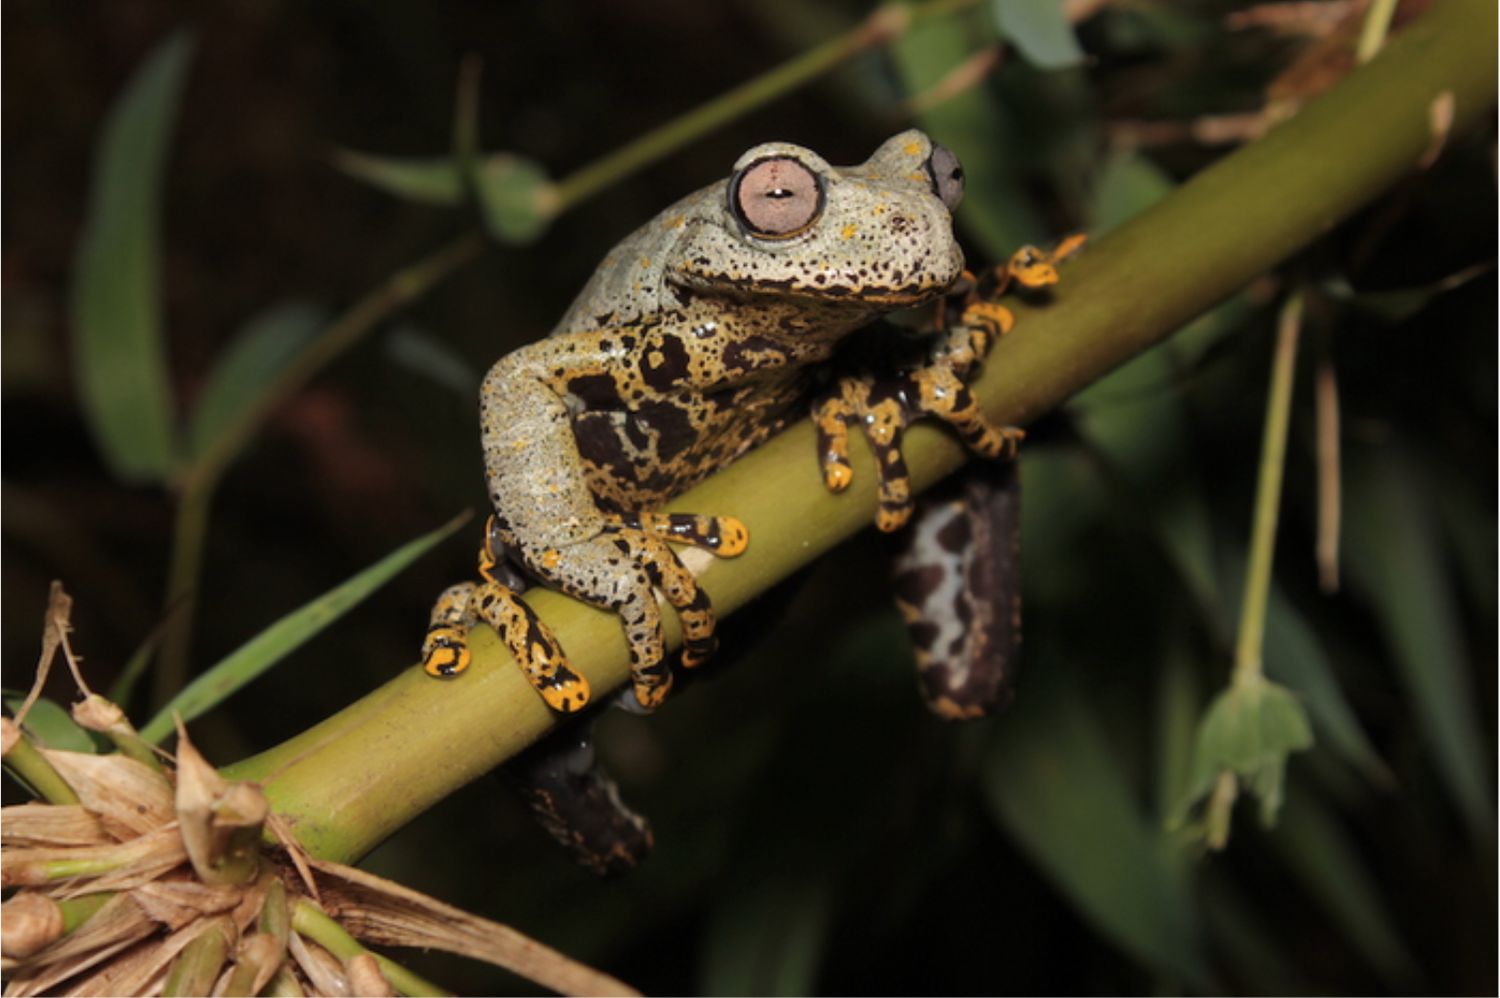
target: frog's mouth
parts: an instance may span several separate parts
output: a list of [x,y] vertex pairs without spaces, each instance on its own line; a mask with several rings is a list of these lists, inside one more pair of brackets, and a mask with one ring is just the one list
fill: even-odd
[[792,298],[810,304],[847,302],[876,307],[883,310],[919,305],[946,292],[956,279],[943,280],[929,279],[894,285],[856,284],[844,275],[833,273],[815,273],[811,279],[744,277],[708,270],[703,259],[699,266],[681,265],[673,283],[697,293],[722,294],[750,303],[770,297]]

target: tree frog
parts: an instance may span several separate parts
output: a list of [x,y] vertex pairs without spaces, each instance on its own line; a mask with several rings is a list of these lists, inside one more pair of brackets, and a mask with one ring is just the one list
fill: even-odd
[[[915,360],[884,379],[858,371],[831,379],[819,374],[844,339],[882,315],[948,296],[965,271],[951,216],[963,195],[963,171],[955,155],[913,129],[889,138],[861,165],[835,168],[810,149],[780,141],[756,145],[739,158],[728,177],[673,204],[611,250],[550,336],[499,359],[482,382],[480,411],[486,479],[494,510],[482,565],[483,582],[452,586],[438,598],[423,647],[423,666],[433,677],[454,677],[468,666],[467,632],[481,619],[495,628],[539,693],[556,712],[575,713],[589,701],[589,689],[552,634],[517,595],[524,577],[620,615],[628,639],[634,700],[645,710],[661,705],[672,684],[656,590],[674,607],[683,625],[683,665],[699,665],[714,649],[714,616],[708,599],[668,543],[690,544],[728,558],[745,550],[749,532],[733,515],[662,514],[659,505],[765,440],[812,407],[824,483],[835,492],[850,484],[849,427],[859,427],[875,452],[880,477],[878,527],[895,531],[912,515],[913,497],[900,449],[901,431],[916,417],[928,413],[950,424],[973,450],[989,458],[1013,451],[1023,432],[988,422],[965,383],[992,343],[1012,326],[1006,309],[971,292]],[[1026,247],[1002,270],[1001,280],[1035,288],[1057,279],[1052,263],[1074,247],[1050,254]]]

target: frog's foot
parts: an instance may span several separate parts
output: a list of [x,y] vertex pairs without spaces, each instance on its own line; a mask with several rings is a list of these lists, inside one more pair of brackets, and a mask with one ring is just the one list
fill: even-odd
[[648,821],[623,803],[617,786],[596,758],[592,737],[593,718],[585,717],[574,727],[558,731],[508,761],[502,769],[544,829],[582,865],[600,876],[614,876],[633,869],[651,851],[653,838]]
[[480,619],[493,626],[527,678],[549,706],[560,713],[573,713],[588,703],[590,692],[587,680],[570,666],[555,636],[513,589],[489,580],[483,584],[463,583],[446,589],[433,608],[430,625],[422,649],[422,667],[431,676],[450,679],[468,668],[471,658],[466,635]]
[[702,663],[715,649],[715,620],[708,596],[665,541],[666,536],[726,555],[742,552],[748,532],[734,518],[634,513],[610,515],[600,535],[582,542],[528,556],[527,563],[544,581],[585,602],[620,614],[630,651],[633,692],[641,707],[654,710],[665,700],[674,679],[665,656],[665,642],[656,591],[658,586],[678,615],[683,631],[683,664],[691,668]]
[[452,678],[466,670],[472,662],[466,635],[476,619],[469,610],[475,583],[468,582],[449,587],[440,595],[431,612],[429,627],[423,640],[421,665],[426,673],[435,678]]
[[914,419],[930,414],[954,427],[966,444],[977,453],[988,458],[1014,456],[1025,433],[1020,428],[997,426],[988,420],[962,376],[975,365],[996,332],[986,325],[956,327],[948,332],[929,365],[884,381],[865,376],[842,378],[836,390],[818,401],[813,410],[825,486],[836,492],[845,488],[853,477],[848,458],[848,434],[850,422],[860,425],[876,460],[879,487],[878,528],[887,533],[898,529],[908,521],[914,508],[908,468],[901,453],[902,432]]
[[607,515],[606,520],[611,527],[641,531],[668,541],[693,545],[722,557],[734,557],[744,552],[748,544],[748,531],[739,519],[729,516],[709,516],[685,513],[670,513],[633,512]]
[[847,377],[840,380],[835,391],[815,402],[814,415],[820,461],[826,487],[835,492],[843,491],[853,479],[848,457],[848,426],[855,421],[861,426],[875,457],[879,479],[879,504],[876,523],[881,531],[894,531],[906,523],[912,512],[912,494],[909,473],[900,449],[903,430],[910,421],[909,405],[902,400],[902,382],[879,382],[869,377]]
[[1026,290],[1035,290],[1057,283],[1059,279],[1057,265],[1078,252],[1086,242],[1087,236],[1081,233],[1075,233],[1064,238],[1050,251],[1027,245],[1017,250],[1004,265],[995,268],[996,285],[991,295],[997,296],[1005,291],[1012,282]]

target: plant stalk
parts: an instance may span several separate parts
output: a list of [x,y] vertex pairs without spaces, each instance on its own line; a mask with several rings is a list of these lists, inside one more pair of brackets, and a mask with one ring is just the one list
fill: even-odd
[[1235,685],[1242,685],[1263,677],[1263,642],[1281,495],[1297,348],[1304,309],[1304,294],[1299,288],[1289,296],[1280,312],[1267,406],[1250,545],[1250,556],[1247,564],[1232,680]]
[[915,20],[972,6],[975,0],[935,0],[919,4],[890,3],[875,10],[857,26],[730,90],[570,174],[552,186],[551,214],[560,214],[632,174],[748,112],[788,94],[856,56],[886,44],[905,33]]
[[481,234],[471,231],[391,276],[343,313],[287,364],[264,393],[222,430],[210,446],[192,462],[178,488],[179,495],[165,603],[169,617],[163,635],[160,655],[152,681],[152,703],[160,708],[186,683],[195,609],[210,511],[219,481],[275,412],[323,369],[379,326],[390,315],[429,292],[456,270],[479,255],[485,244]]
[[[1454,100],[1454,129],[1481,118],[1494,101],[1496,9],[1493,0],[1442,0],[1390,41],[1383,53],[1269,133],[1197,174],[1166,199],[1105,237],[1066,267],[1046,307],[1017,305],[1018,330],[998,345],[974,387],[992,420],[1024,424],[1155,343],[1324,233],[1416,168],[1432,142],[1429,108],[1446,93]],[[473,633],[474,665],[460,680],[443,684],[410,667],[350,707],[283,744],[228,768],[230,778],[260,780],[271,802],[314,855],[350,862],[437,801],[542,736],[556,721],[486,627]],[[870,523],[876,506],[875,479],[866,447],[853,447],[855,482],[842,496],[827,495],[817,471],[813,430],[805,420],[679,498],[668,508],[740,516],[750,529],[751,543],[743,557],[710,565],[700,578],[721,613],[733,608]],[[629,675],[625,643],[617,619],[549,591],[527,594],[600,698]],[[941,429],[919,424],[906,435],[905,453],[917,487],[928,486],[966,459],[960,443]],[[413,636],[420,634],[426,617],[413,607]],[[665,709],[692,709],[678,698]]]

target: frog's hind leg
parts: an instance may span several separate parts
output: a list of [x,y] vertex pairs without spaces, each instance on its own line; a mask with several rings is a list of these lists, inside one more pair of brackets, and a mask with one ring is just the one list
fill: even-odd
[[[674,680],[666,657],[661,615],[654,586],[660,585],[669,602],[676,608],[683,626],[685,664],[696,665],[713,649],[714,620],[708,598],[659,534],[670,531],[671,518],[644,514],[611,516],[604,531],[592,539],[567,546],[550,558],[545,550],[537,558],[527,553],[527,565],[541,580],[586,603],[618,613],[624,625],[630,656],[633,691],[639,706],[653,710],[665,700]],[[698,518],[704,540],[712,534],[707,525],[713,518]],[[650,531],[624,525],[632,521],[650,525]],[[720,529],[729,518],[719,518]]]
[[555,636],[515,591],[497,582],[490,581],[480,584],[462,583],[445,590],[433,608],[429,629],[423,645],[422,666],[428,674],[442,679],[456,676],[470,665],[467,634],[480,619],[494,627],[529,681],[552,709],[565,714],[580,710],[590,700],[588,681],[570,666]]
[[1010,701],[1021,636],[1020,531],[1020,485],[1015,462],[974,462],[921,498],[913,528],[901,538],[893,566],[896,601],[913,643],[921,691],[930,708],[940,716],[952,720],[984,716],[1003,707]]
[[718,645],[714,636],[715,620],[710,600],[695,578],[663,540],[644,532],[622,531],[619,536],[629,549],[628,553],[645,567],[653,583],[660,589],[677,612],[682,628],[683,638],[682,665],[694,669],[710,658]]

